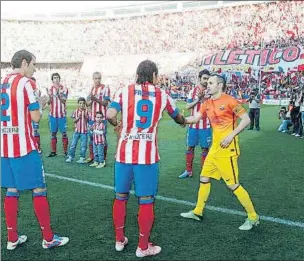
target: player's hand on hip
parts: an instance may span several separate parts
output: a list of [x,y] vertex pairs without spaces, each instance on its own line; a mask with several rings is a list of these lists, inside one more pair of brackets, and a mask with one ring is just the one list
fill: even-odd
[[228,135],[227,137],[222,140],[220,144],[221,146],[221,148],[227,148],[231,143],[234,137],[233,135]]

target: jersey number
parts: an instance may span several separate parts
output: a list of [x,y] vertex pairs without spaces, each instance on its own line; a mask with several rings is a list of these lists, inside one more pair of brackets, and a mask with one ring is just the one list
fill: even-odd
[[6,121],[10,121],[10,116],[4,115],[4,113],[8,108],[9,110],[10,105],[10,101],[9,96],[7,93],[1,93],[1,121],[8,122]]
[[136,120],[136,127],[145,129],[151,127],[153,108],[153,103],[149,100],[141,100],[137,103],[137,107],[136,110],[137,114],[140,118],[140,120]]

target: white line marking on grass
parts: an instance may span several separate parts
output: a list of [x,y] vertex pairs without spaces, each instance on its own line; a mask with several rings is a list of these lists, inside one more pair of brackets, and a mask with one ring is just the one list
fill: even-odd
[[[84,184],[95,187],[98,187],[103,189],[114,190],[114,187],[112,186],[92,182],[88,181],[71,178],[57,175],[49,173],[45,173],[45,175],[49,177],[68,181],[77,183]],[[279,218],[264,216],[260,216],[261,221],[262,220],[289,226],[296,227],[304,228],[304,223]],[[231,209],[224,208],[207,205],[206,209],[213,211],[221,212],[223,213],[241,216],[247,216],[246,213],[239,211]],[[192,202],[161,196],[156,196],[157,199],[178,204],[180,204],[188,206],[195,206],[196,204]],[[131,194],[134,194],[134,191],[130,191]]]

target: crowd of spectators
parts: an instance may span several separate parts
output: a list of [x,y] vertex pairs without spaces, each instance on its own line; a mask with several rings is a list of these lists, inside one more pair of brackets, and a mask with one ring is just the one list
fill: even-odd
[[65,21],[61,22],[49,21],[15,21],[1,20],[1,61],[9,61],[14,51],[22,47],[35,53],[40,61],[57,62],[83,61],[85,57],[92,55],[94,56],[129,55],[166,52],[196,52],[202,54],[229,48],[259,48],[261,41],[265,42],[264,46],[280,46],[304,44],[304,1],[277,1],[259,4],[246,4],[242,6],[235,6],[210,9],[196,9],[174,13],[165,13],[161,14],[93,21]]

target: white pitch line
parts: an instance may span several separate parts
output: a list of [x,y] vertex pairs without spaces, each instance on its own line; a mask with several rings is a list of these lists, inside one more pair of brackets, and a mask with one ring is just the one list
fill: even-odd
[[[49,173],[45,173],[46,176],[54,178],[68,181],[78,183],[110,190],[114,190],[114,187],[112,186],[92,182],[88,181],[71,178],[57,175]],[[261,221],[262,220],[289,226],[296,227],[304,228],[304,223],[302,222],[293,221],[274,217],[264,216],[260,216]],[[239,211],[231,209],[224,208],[207,205],[206,204],[206,209],[213,211],[221,212],[223,213],[241,216],[247,216],[246,213]],[[189,206],[195,206],[196,204],[192,202],[161,196],[157,196],[156,198],[164,201]],[[133,190],[129,193],[134,194]]]

